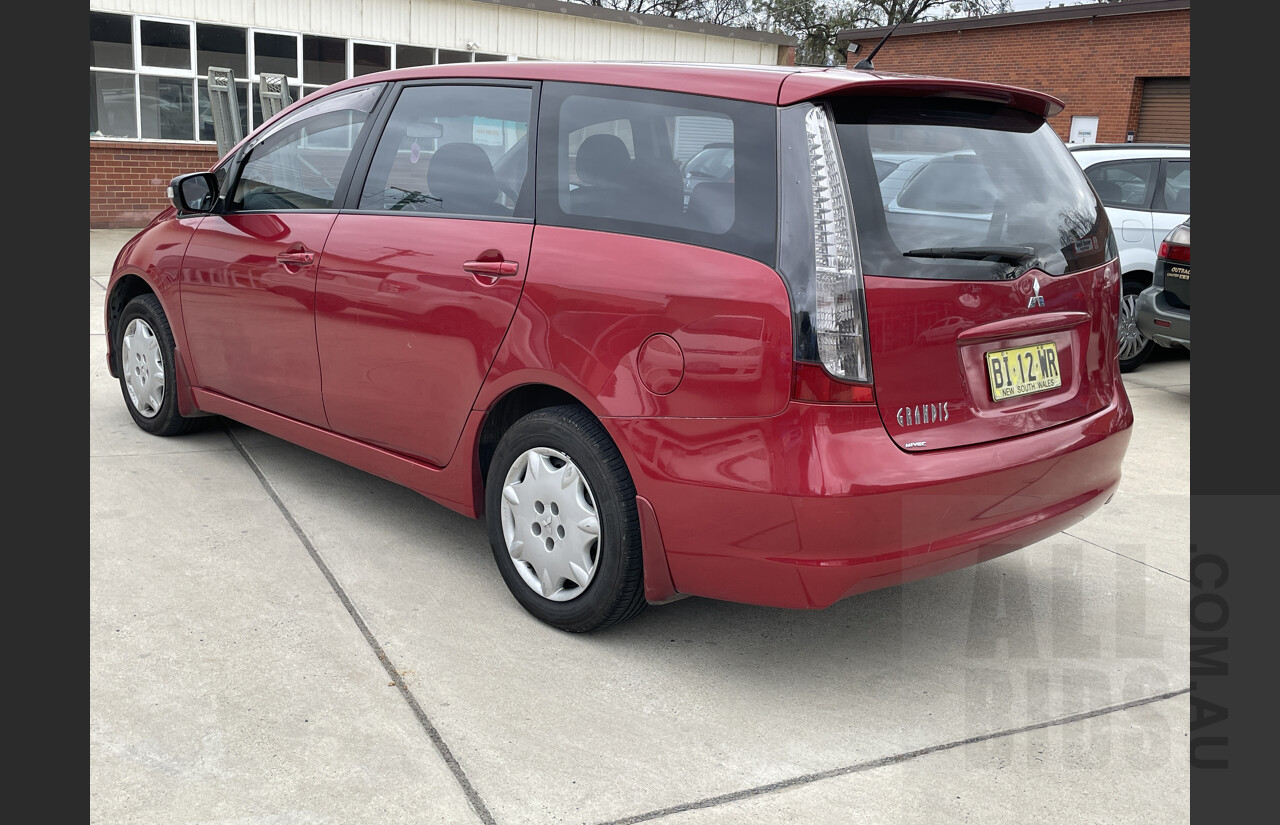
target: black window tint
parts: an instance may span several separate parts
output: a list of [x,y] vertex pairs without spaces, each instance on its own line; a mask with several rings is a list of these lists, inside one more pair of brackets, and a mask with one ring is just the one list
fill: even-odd
[[396,48],[396,60],[397,68],[434,65],[436,61],[435,48],[429,48],[399,44]]
[[105,68],[134,69],[131,22],[130,16],[95,12],[90,12],[90,66]]
[[776,231],[776,110],[769,106],[694,95],[612,87],[557,83],[544,86],[541,133],[551,139],[541,140],[539,160],[539,221],[552,224],[646,236],[718,248],[773,263]]
[[283,74],[289,77],[298,77],[298,40],[297,36],[255,32],[254,40],[255,69],[257,73],[266,73]]
[[528,135],[533,96],[530,88],[466,84],[410,86],[402,90],[380,139],[359,200],[360,209],[496,217],[532,217],[532,212],[520,198],[525,186],[530,152]]
[[1123,208],[1146,209],[1150,203],[1159,163],[1155,160],[1133,160],[1097,164],[1087,168],[1086,174],[1104,205]]
[[323,97],[292,115],[256,138],[241,172],[231,204],[233,209],[254,210],[326,209],[332,206],[339,182],[366,120],[382,89],[380,84]]
[[197,27],[197,71],[207,79],[209,66],[231,69],[237,79],[247,78],[247,35],[245,29],[199,23]]
[[362,43],[352,43],[352,54],[353,76],[360,76],[374,72],[387,70],[391,68],[391,46]]
[[329,85],[347,78],[347,40],[340,38],[325,37],[306,35],[303,39],[303,81],[308,84]]
[[142,65],[150,67],[191,70],[191,25],[184,23],[174,23],[158,21],[142,20],[139,24]]
[[[1079,166],[1049,125],[1035,115],[990,103],[893,98],[851,97],[833,101],[837,135],[853,202],[859,254],[865,273],[885,276],[977,280],[1012,278],[1033,266],[1053,275],[1105,264],[1110,253],[1111,225]],[[1029,248],[1025,258],[991,255],[973,261],[973,250],[994,248]],[[937,254],[953,247],[968,248],[962,256]],[[885,175],[879,160],[898,164]]]

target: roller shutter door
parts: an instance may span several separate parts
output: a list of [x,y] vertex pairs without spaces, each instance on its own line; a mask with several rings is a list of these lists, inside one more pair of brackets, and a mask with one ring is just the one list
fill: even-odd
[[1135,138],[1136,142],[1156,142],[1191,143],[1190,118],[1190,78],[1149,78],[1144,81],[1143,97],[1139,114]]

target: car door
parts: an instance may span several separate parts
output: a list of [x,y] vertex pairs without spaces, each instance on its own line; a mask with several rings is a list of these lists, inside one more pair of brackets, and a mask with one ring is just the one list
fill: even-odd
[[1088,167],[1085,172],[1106,209],[1114,231],[1124,273],[1139,269],[1148,272],[1153,271],[1155,254],[1158,243],[1154,238],[1151,204],[1155,194],[1160,165],[1159,159],[1147,158],[1100,163]]
[[1152,241],[1157,254],[1160,244],[1171,230],[1190,216],[1190,160],[1167,159],[1163,163],[1158,189],[1158,196],[1154,203],[1151,216],[1152,224]]
[[316,276],[322,250],[337,215],[334,201],[367,119],[384,87],[380,84],[317,99],[250,142],[217,212],[202,219],[186,251],[181,270],[181,298],[194,382],[201,387],[303,422],[325,426],[314,318]]
[[400,90],[365,169],[356,173],[362,185],[348,196],[348,209],[337,217],[327,240],[317,288],[316,334],[326,414],[334,431],[442,466],[451,458],[474,400],[512,318],[523,287],[533,229],[530,128],[537,92],[532,84],[497,85],[461,82],[409,84]]

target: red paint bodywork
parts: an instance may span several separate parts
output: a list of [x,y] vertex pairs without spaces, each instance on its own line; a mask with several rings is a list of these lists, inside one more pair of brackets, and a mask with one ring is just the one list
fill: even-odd
[[[146,283],[160,298],[177,338],[180,409],[221,414],[400,484],[469,516],[483,516],[481,439],[491,414],[511,394],[535,384],[571,395],[597,416],[619,447],[635,482],[643,543],[646,597],[654,603],[689,594],[766,605],[817,609],[849,595],[978,562],[1045,538],[1096,511],[1116,489],[1133,415],[1115,363],[1117,264],[1055,279],[1033,271],[1012,282],[961,283],[865,277],[875,385],[825,386],[793,361],[791,303],[782,277],[767,264],[711,249],[661,240],[509,221],[337,212],[176,219],[171,208],[121,250],[108,288],[110,297]],[[984,84],[843,71],[648,65],[644,81],[652,87],[781,105],[832,93],[957,94],[1010,100],[1032,111],[1054,112],[1061,102],[1037,93]],[[1053,340],[1066,368],[1061,389],[998,405],[988,398],[983,351]],[[451,65],[447,76],[520,78],[637,85],[634,65],[517,64]],[[950,420],[906,427],[895,421],[897,408],[947,401]],[[1040,277],[1044,308],[1030,315],[1024,309],[1032,278]],[[467,261],[514,263],[497,276],[466,270]],[[278,255],[315,252],[310,264],[281,263]],[[377,76],[384,81],[425,75],[409,68]],[[113,370],[113,302],[109,297],[106,321]],[[335,84],[333,91],[371,81],[366,77]]]

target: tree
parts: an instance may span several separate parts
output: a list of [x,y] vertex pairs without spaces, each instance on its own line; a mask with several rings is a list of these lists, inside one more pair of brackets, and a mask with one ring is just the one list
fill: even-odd
[[579,3],[637,14],[650,14],[728,26],[771,31],[794,36],[798,39],[796,64],[836,66],[846,65],[846,44],[835,39],[840,31],[853,28],[871,28],[930,19],[979,16],[1013,10],[1011,0],[571,0]]
[[847,65],[847,43],[835,41],[836,34],[843,30],[855,28],[874,28],[896,24],[957,17],[972,17],[1012,11],[1012,0],[757,0],[757,11],[769,24],[764,27],[795,36],[799,41],[796,59],[797,64],[839,66]]

